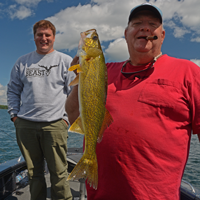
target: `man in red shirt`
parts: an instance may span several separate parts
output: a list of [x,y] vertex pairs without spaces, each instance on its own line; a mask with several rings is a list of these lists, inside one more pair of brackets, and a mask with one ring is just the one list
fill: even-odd
[[[99,178],[97,191],[87,184],[87,194],[89,200],[177,200],[180,198],[180,186],[182,177],[188,156],[191,131],[199,136],[200,130],[200,94],[199,90],[200,82],[200,70],[198,66],[187,60],[173,58],[161,53],[161,47],[165,37],[165,32],[162,25],[162,13],[160,9],[148,3],[145,3],[132,9],[128,20],[128,25],[125,31],[125,36],[130,56],[129,60],[123,62],[107,64],[108,74],[108,87],[106,107],[113,119],[113,122],[104,132],[103,140],[97,145],[96,149],[98,164],[98,176]],[[76,85],[65,103],[71,125],[79,115],[78,108],[78,88]],[[71,64],[76,63],[78,58],[76,56]]]

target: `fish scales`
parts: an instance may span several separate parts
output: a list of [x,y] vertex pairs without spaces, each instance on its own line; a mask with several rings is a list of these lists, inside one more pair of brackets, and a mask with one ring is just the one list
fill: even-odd
[[[79,48],[78,55],[79,53],[80,66],[78,65],[75,67],[71,66],[70,70],[78,69],[80,73],[79,74],[79,83],[78,90],[80,117],[73,123],[69,130],[69,131],[76,132],[85,134],[85,145],[84,154],[71,173],[68,178],[68,180],[73,179],[73,180],[83,178],[87,179],[88,183],[96,189],[98,184],[98,166],[96,154],[96,148],[97,140],[101,140],[104,131],[112,122],[112,118],[109,113],[105,108],[107,88],[107,70],[103,54],[98,37],[96,30],[92,29],[85,32],[81,34],[81,39],[79,43]],[[78,126],[79,131],[76,130]]]

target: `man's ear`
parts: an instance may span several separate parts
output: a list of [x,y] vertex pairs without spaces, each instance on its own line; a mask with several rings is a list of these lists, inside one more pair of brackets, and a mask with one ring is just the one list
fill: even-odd
[[125,39],[127,42],[126,38],[126,35],[128,27],[126,27],[124,33]]
[[161,40],[162,45],[165,38],[165,30],[162,30],[161,39]]

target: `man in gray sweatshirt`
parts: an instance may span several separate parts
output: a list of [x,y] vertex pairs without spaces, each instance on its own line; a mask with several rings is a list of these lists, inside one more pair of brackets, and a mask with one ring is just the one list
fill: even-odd
[[46,159],[51,178],[51,200],[61,200],[72,199],[69,184],[67,180],[68,175],[66,154],[67,150],[67,140],[68,134],[67,129],[69,124],[67,114],[65,113],[64,106],[66,98],[70,93],[72,88],[68,86],[75,76],[73,72],[68,72],[72,59],[70,56],[57,51],[53,48],[56,30],[54,25],[50,22],[46,20],[41,20],[33,26],[34,39],[36,46],[36,50],[19,58],[16,62],[11,72],[10,80],[8,84],[7,96],[8,100],[8,111],[14,124],[15,124],[17,141],[20,149],[26,161],[27,165],[30,182],[30,186],[31,200],[46,200],[46,184],[44,176],[44,158]]

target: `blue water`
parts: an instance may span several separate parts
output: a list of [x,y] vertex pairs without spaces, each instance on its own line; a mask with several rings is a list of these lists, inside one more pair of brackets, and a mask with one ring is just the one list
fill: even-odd
[[[0,163],[3,163],[11,159],[17,158],[21,155],[16,141],[15,130],[13,123],[10,120],[10,118],[7,112],[7,110],[1,109],[0,110]],[[189,157],[183,177],[183,179],[189,182],[195,187],[199,189],[200,189],[200,144],[196,135],[192,135],[190,152]],[[83,136],[79,134],[71,133],[69,131],[68,146],[69,147],[81,147],[83,142]]]
[[[10,117],[6,110],[4,109],[0,109],[0,163],[2,163],[11,159],[13,159],[19,157],[21,154],[16,141],[15,128],[13,123],[10,119]],[[69,148],[72,147],[82,147],[83,143],[83,135],[72,133],[69,132],[69,136],[67,144]]]

